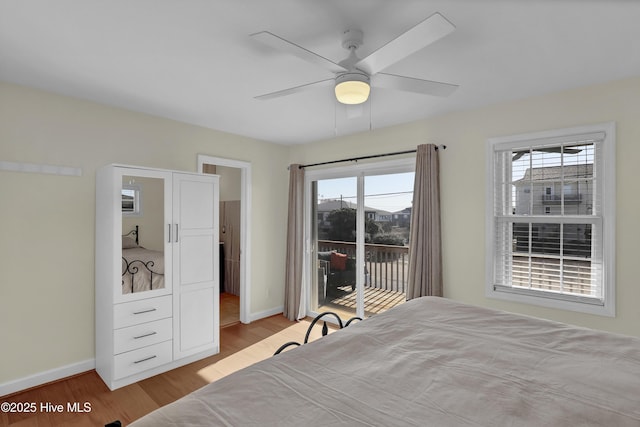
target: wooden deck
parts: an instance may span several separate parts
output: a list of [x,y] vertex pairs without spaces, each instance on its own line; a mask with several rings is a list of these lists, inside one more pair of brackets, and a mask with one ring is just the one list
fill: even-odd
[[[385,311],[406,301],[406,294],[394,291],[365,286],[364,291],[365,316],[367,317]],[[346,320],[354,316],[356,311],[356,292],[351,290],[349,286],[340,288],[339,294],[333,297],[329,297],[326,302],[318,307],[318,312],[327,311],[334,311],[342,318]]]

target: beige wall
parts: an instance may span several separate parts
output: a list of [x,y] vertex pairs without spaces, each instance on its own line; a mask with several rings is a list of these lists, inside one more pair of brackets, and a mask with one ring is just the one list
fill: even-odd
[[[637,165],[640,155],[640,77],[502,104],[481,109],[449,114],[404,125],[292,148],[289,162],[308,163],[415,148],[420,143],[446,144],[447,148],[441,155],[441,180],[443,225],[444,276],[445,296],[466,302],[518,312],[589,327],[640,336],[640,287],[636,271],[640,233],[638,225],[640,172]],[[569,312],[489,299],[485,298],[485,158],[486,140],[492,137],[583,125],[611,121],[617,122],[617,142],[616,167],[617,195],[616,239],[617,317],[612,318]]]
[[[251,215],[253,254],[252,258],[251,311],[257,313],[283,305],[284,260],[273,260],[273,254],[285,252],[287,165],[288,148],[151,116],[118,109],[9,84],[0,84],[0,161],[46,164],[82,168],[82,176],[75,177],[0,171],[0,326],[0,384],[9,381],[94,358],[94,264],[95,172],[98,167],[112,162],[195,172],[198,154],[248,161],[252,166],[252,205],[258,207]],[[273,193],[272,188],[282,188],[283,192]]]

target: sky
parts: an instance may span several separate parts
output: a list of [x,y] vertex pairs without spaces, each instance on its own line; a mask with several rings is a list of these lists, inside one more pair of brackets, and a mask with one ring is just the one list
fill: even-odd
[[[365,206],[377,209],[392,212],[396,212],[411,207],[414,181],[414,172],[386,175],[368,176],[365,177]],[[318,196],[320,200],[329,199],[342,199],[356,204],[357,182],[356,177],[349,178],[331,179],[318,181]]]

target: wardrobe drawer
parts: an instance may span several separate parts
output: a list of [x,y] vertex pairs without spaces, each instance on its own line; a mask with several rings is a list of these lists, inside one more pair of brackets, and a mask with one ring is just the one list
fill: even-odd
[[114,354],[118,354],[147,346],[172,339],[172,318],[166,318],[160,320],[141,324],[115,330],[114,333]]
[[114,305],[114,328],[117,329],[138,324],[158,320],[172,316],[172,299],[171,295],[158,297],[118,304]]
[[114,379],[119,379],[153,368],[166,364],[172,361],[172,341],[170,340],[161,343],[119,354],[114,357]]

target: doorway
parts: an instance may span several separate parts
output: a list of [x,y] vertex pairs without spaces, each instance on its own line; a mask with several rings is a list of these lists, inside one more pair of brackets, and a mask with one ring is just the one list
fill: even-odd
[[250,211],[250,187],[251,165],[246,162],[203,155],[198,155],[198,170],[203,173],[212,173],[220,176],[220,208],[219,213],[220,257],[220,323],[222,327],[240,322],[249,324],[249,309],[250,305],[249,290],[249,256],[250,252],[248,244],[250,235],[248,215]]

